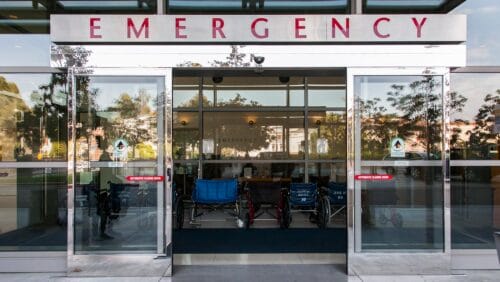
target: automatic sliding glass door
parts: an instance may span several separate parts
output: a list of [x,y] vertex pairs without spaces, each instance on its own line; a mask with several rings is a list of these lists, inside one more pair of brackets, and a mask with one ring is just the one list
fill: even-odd
[[445,245],[448,250],[449,230],[444,232],[449,223],[445,216],[445,209],[449,207],[449,194],[443,192],[447,189],[446,174],[447,141],[445,134],[446,114],[444,90],[448,79],[440,72],[420,71],[396,71],[392,73],[385,70],[372,70],[353,75],[352,79],[354,96],[354,173],[353,177],[355,201],[355,252],[373,252],[379,250],[412,250],[445,251]]
[[84,256],[146,254],[165,256],[170,239],[169,216],[166,216],[166,208],[170,202],[170,192],[170,177],[166,177],[170,168],[169,157],[166,151],[165,140],[170,139],[166,110],[170,104],[165,94],[170,80],[170,74],[164,71],[148,72],[125,72],[121,70],[77,70],[73,77],[73,142],[70,157],[74,160],[71,204],[73,213],[70,240],[74,244],[68,248],[72,257]]

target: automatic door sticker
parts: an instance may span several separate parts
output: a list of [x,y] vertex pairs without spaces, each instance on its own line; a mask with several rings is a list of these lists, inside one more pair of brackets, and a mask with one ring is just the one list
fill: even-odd
[[114,155],[115,159],[120,160],[124,160],[127,158],[128,150],[128,144],[125,140],[120,138],[120,139],[115,140],[113,144],[114,151]]
[[404,158],[405,156],[405,143],[403,139],[401,138],[394,138],[391,140],[390,147],[390,153],[391,157],[400,158]]

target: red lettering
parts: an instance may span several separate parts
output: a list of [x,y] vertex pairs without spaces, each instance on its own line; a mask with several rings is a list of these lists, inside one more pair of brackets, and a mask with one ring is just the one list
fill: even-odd
[[257,23],[262,22],[268,23],[268,19],[266,18],[258,18],[254,20],[251,25],[251,32],[254,37],[261,39],[268,38],[269,34],[269,31],[267,27],[265,28],[264,29],[264,33],[262,34],[257,33],[256,31],[256,27]]
[[390,34],[383,34],[379,32],[379,26],[378,28],[379,23],[383,21],[388,22],[390,22],[390,19],[386,17],[381,17],[383,18],[379,18],[374,22],[373,29],[373,30],[376,36],[380,38],[386,38],[390,37]]
[[305,30],[305,25],[301,25],[301,22],[305,22],[305,18],[295,18],[295,38],[306,38],[308,37],[304,34],[300,34],[300,30]]
[[181,22],[185,22],[186,20],[186,18],[175,18],[175,30],[176,38],[187,38],[187,35],[183,34],[181,34],[181,30],[185,30],[186,28],[186,26],[185,25],[181,25]]
[[421,38],[421,34],[422,28],[425,23],[427,19],[427,17],[422,18],[422,20],[420,22],[415,18],[413,16],[412,20],[417,30],[417,38]]
[[98,22],[100,22],[101,18],[90,18],[90,38],[102,38],[102,35],[99,35],[95,33],[95,31],[100,29],[101,27],[95,24]]
[[336,18],[332,18],[332,23],[331,21],[332,29],[332,38],[336,38],[336,28],[339,28],[340,32],[342,32],[344,36],[344,37],[349,38],[350,36],[350,30],[349,32],[350,24],[350,19],[348,18],[345,19],[345,26],[342,26],[338,21]]
[[131,32],[132,30],[136,38],[138,38],[140,37],[142,32],[144,31],[144,38],[149,38],[149,18],[145,18],[142,23],[139,29],[140,30],[137,30],[132,19],[131,18],[127,18],[127,37],[130,38],[131,38]]
[[213,18],[212,21],[212,38],[217,38],[217,32],[221,38],[226,38],[226,37],[222,29],[224,26],[224,20],[221,18]]

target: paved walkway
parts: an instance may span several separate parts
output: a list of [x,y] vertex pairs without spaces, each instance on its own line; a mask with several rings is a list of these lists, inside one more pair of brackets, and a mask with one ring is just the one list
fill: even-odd
[[348,277],[344,272],[344,265],[246,265],[244,266],[236,265],[230,266],[176,266],[173,278],[165,277],[113,277],[109,278],[99,277],[85,277],[71,278],[65,277],[65,273],[46,273],[16,274],[4,273],[0,274],[0,281],[19,282],[36,282],[40,281],[63,282],[67,281],[72,282],[76,281],[89,282],[157,282],[161,281],[166,282],[175,282],[194,281],[198,282],[213,281],[229,281],[233,282],[244,281],[274,282],[281,281],[322,281],[385,282],[395,282],[408,281],[412,282],[447,281],[500,282],[500,270],[494,271],[460,271],[453,275],[429,275],[407,276],[402,275],[394,276],[354,276]]

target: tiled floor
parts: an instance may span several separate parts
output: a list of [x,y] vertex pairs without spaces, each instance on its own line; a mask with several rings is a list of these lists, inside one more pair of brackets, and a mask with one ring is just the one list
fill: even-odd
[[[194,222],[190,222],[191,210],[192,209],[186,208],[184,218],[185,219],[183,228],[238,228],[237,218],[233,215],[233,211],[229,209],[221,210],[222,209],[210,211],[206,209],[198,209],[199,216],[196,217]],[[259,215],[252,226],[252,228],[281,228],[275,216],[276,212],[275,208],[268,206],[264,206],[255,213]],[[292,213],[292,220],[290,228],[318,228],[317,224],[309,220],[310,212],[305,212],[297,211]],[[345,227],[345,214],[339,214],[332,218],[328,226],[328,227],[333,228],[337,227],[340,228]]]

